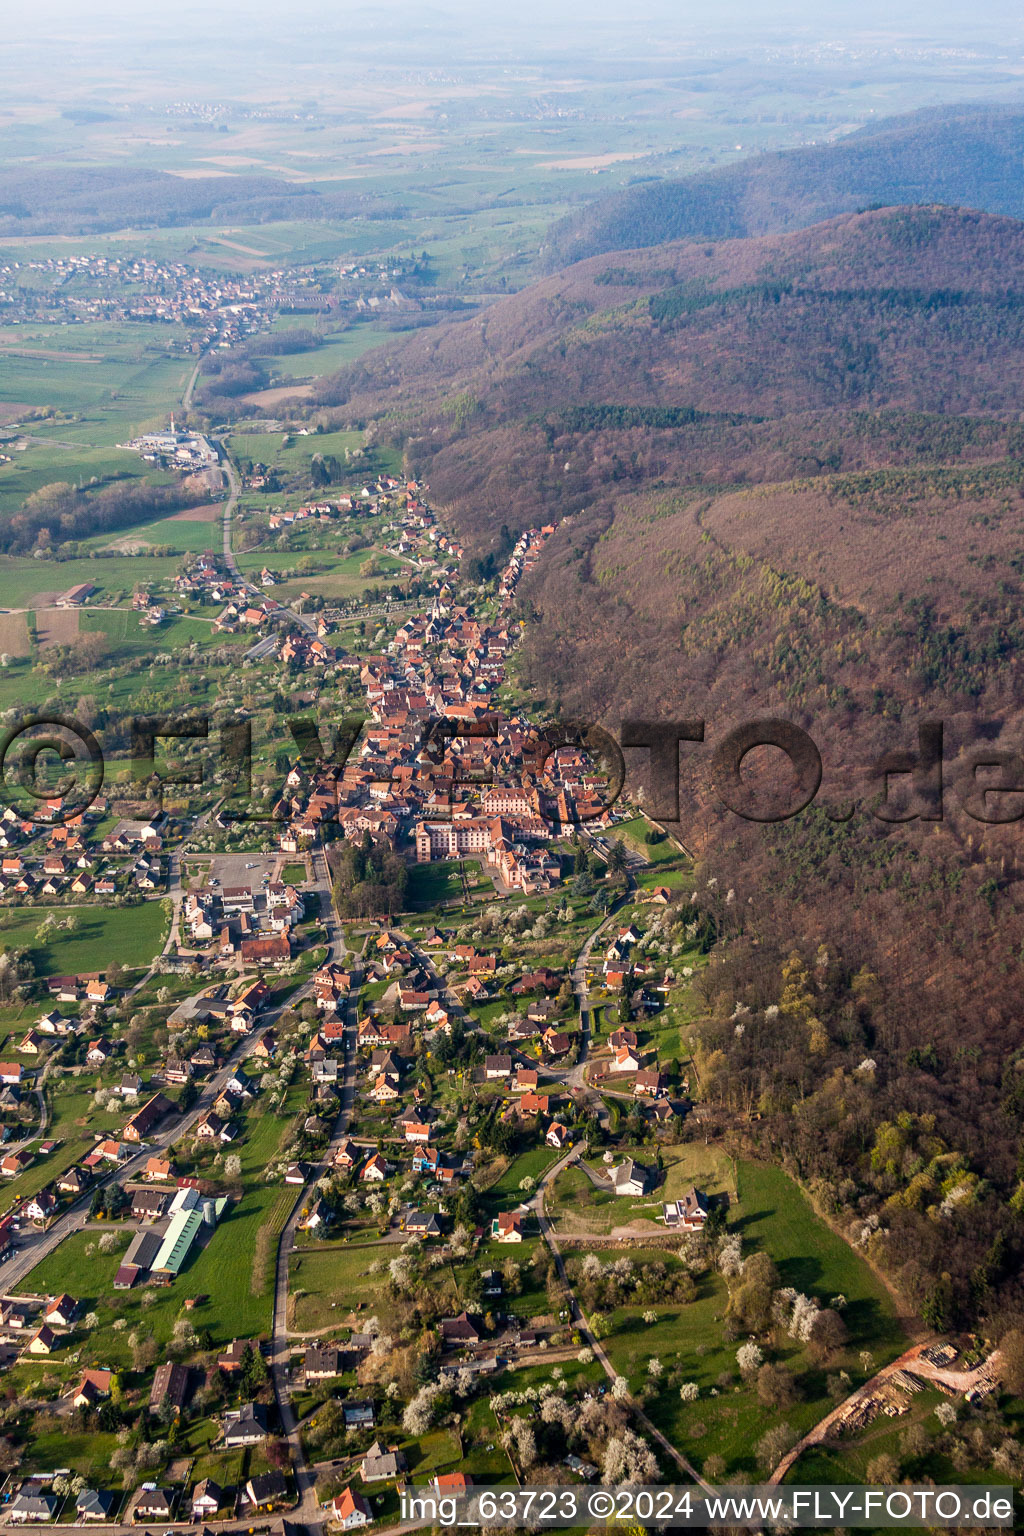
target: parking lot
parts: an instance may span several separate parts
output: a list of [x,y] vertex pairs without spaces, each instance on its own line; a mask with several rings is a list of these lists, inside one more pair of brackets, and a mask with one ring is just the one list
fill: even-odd
[[266,875],[268,880],[272,880],[287,861],[282,854],[262,855],[251,853],[217,855],[210,862],[206,880],[207,885],[223,888],[250,886],[258,889],[263,882],[262,876]]

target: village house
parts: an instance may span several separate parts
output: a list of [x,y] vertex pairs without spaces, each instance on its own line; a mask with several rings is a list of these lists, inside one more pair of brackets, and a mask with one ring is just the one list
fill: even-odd
[[44,1309],[44,1317],[46,1322],[54,1326],[66,1328],[71,1326],[77,1316],[79,1308],[78,1302],[67,1293],[61,1293],[48,1303]]
[[277,1508],[288,1497],[288,1483],[282,1472],[276,1469],[251,1476],[246,1482],[244,1491],[245,1503],[248,1508],[268,1512]]
[[375,1441],[369,1448],[363,1458],[360,1468],[362,1478],[365,1483],[397,1477],[406,1467],[406,1460],[402,1450],[389,1450],[379,1441]]
[[702,1231],[708,1219],[709,1211],[706,1196],[692,1185],[680,1199],[663,1204],[663,1219],[669,1227],[678,1227],[685,1231]]
[[450,1347],[460,1347],[477,1345],[481,1340],[482,1334],[479,1325],[466,1310],[453,1318],[442,1318],[439,1327],[443,1343]]
[[72,1167],[58,1178],[56,1186],[58,1192],[75,1197],[81,1195],[91,1182],[91,1175],[88,1170],[83,1167]]
[[44,1323],[29,1340],[26,1346],[27,1352],[36,1355],[45,1355],[51,1353],[60,1341],[58,1336],[50,1326]]
[[634,1095],[654,1098],[658,1098],[667,1092],[667,1081],[657,1068],[638,1071],[634,1082]]
[[109,1369],[92,1369],[84,1370],[72,1398],[72,1405],[77,1408],[83,1407],[90,1408],[110,1395],[110,1386],[112,1373]]
[[191,1505],[191,1520],[196,1521],[204,1521],[215,1518],[224,1500],[224,1494],[220,1485],[211,1478],[206,1477],[196,1484],[193,1493]]
[[160,1092],[150,1098],[132,1117],[125,1125],[122,1134],[124,1140],[131,1143],[141,1143],[155,1126],[173,1107],[172,1103]]
[[150,1392],[149,1405],[151,1412],[156,1412],[166,1403],[176,1412],[181,1412],[190,1396],[191,1374],[187,1366],[174,1362],[166,1362],[157,1368]]
[[238,1409],[230,1410],[224,1415],[222,1422],[224,1448],[229,1449],[250,1446],[262,1443],[267,1437],[268,1432],[266,1407],[260,1403],[254,1402],[245,1404]]
[[114,1505],[116,1496],[112,1491],[84,1488],[77,1495],[75,1510],[80,1520],[100,1522],[109,1522]]
[[349,1530],[367,1524],[372,1518],[370,1507],[362,1495],[354,1491],[349,1485],[322,1507],[328,1521],[344,1530]]
[[614,1194],[624,1196],[643,1196],[653,1188],[656,1181],[655,1173],[629,1157],[612,1171],[611,1177]]
[[230,1375],[237,1371],[241,1370],[248,1350],[258,1347],[248,1340],[242,1339],[233,1339],[230,1345],[219,1354],[216,1362],[219,1369]]
[[433,1126],[414,1112],[398,1122],[399,1128],[402,1132],[404,1139],[407,1143],[424,1143],[429,1141]]
[[58,1202],[54,1193],[49,1188],[40,1191],[26,1203],[24,1209],[26,1214],[33,1222],[45,1224],[56,1212],[58,1208]]
[[151,1486],[140,1490],[134,1502],[130,1517],[133,1524],[143,1524],[153,1521],[165,1521],[171,1518],[177,1493],[172,1489]]
[[56,1495],[42,1492],[37,1484],[27,1484],[23,1490],[18,1492],[7,1506],[6,1513],[10,1522],[16,1524],[49,1522],[54,1519],[59,1503]]
[[492,1239],[504,1243],[518,1243],[523,1241],[524,1218],[521,1212],[503,1212],[493,1219],[491,1233]]

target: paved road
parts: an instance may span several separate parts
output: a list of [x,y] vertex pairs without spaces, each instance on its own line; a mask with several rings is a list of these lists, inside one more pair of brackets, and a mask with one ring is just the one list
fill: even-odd
[[126,994],[128,999],[132,998],[145,987],[156,971],[158,961],[169,955],[172,949],[177,947],[179,939],[180,912],[184,893],[181,884],[181,867],[179,853],[169,854],[167,890],[149,899],[162,900],[170,898],[172,905],[172,912],[167,937],[160,952],[143,976]]
[[222,539],[224,560],[230,572],[240,581],[246,581],[233,554],[232,543],[232,519],[241,490],[241,484],[232,462],[225,451],[223,462],[229,488],[229,495],[224,504],[222,516]]
[[566,1085],[571,1088],[593,1109],[599,1124],[606,1126],[610,1119],[609,1113],[599,1093],[591,1086],[586,1077],[585,1068],[591,1042],[591,1029],[592,1011],[586,979],[587,967],[593,946],[609,927],[623,907],[632,900],[632,890],[629,890],[614,903],[600,924],[590,933],[577,956],[572,973],[572,982],[578,1005],[580,1022],[580,1043],[577,1062],[561,1077]]
[[45,1097],[44,1086],[52,1062],[48,1058],[32,1090],[38,1105],[40,1118],[38,1126],[29,1128],[24,1136],[18,1140],[6,1143],[7,1154],[23,1149],[44,1136],[49,1123],[49,1108]]
[[[317,1180],[332,1166],[333,1155],[351,1120],[357,1080],[356,1043],[360,970],[353,964],[354,983],[346,1003],[345,1030],[342,1045],[343,1072],[339,1114],[323,1157],[311,1170],[310,1179],[300,1191],[279,1238],[276,1260],[271,1356],[271,1373],[282,1427],[289,1444],[297,1491],[297,1505],[292,1515],[302,1522],[323,1519],[315,1491],[316,1472],[305,1459],[300,1428],[292,1406],[289,1376],[290,1351],[288,1321],[289,1264],[298,1225],[304,1209],[314,1200]],[[347,952],[342,928],[334,909],[325,850],[316,848],[310,858],[321,899],[322,917],[329,936],[328,959],[340,962]]]

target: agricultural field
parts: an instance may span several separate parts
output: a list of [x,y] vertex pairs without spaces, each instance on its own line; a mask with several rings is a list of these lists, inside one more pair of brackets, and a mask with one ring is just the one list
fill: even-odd
[[167,355],[170,349],[185,347],[185,332],[169,326],[158,341],[149,326],[95,322],[76,326],[26,326],[0,343],[0,407],[8,401],[20,408],[21,428],[0,425],[0,452],[8,452],[13,462],[0,465],[0,514],[16,510],[29,494],[53,482],[87,483],[92,479],[144,479],[154,484],[169,484],[172,478],[115,445],[162,423],[179,402],[193,364],[186,357]]
[[92,600],[114,604],[123,603],[129,598],[136,583],[148,580],[162,582],[171,580],[180,564],[179,558],[168,556],[140,557],[121,554],[53,562],[18,556],[0,556],[0,592],[9,608],[51,606],[56,596],[73,585],[88,581],[100,590],[100,597]]
[[[335,372],[355,361],[373,348],[397,341],[409,332],[399,327],[385,327],[373,321],[352,326],[338,334],[325,334],[322,345],[308,351],[283,353],[275,357],[275,372],[286,379],[315,379]],[[337,452],[335,448],[323,450]]]

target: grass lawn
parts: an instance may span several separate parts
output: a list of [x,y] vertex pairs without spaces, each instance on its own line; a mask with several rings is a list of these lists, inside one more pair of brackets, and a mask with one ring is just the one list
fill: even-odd
[[679,1023],[672,1009],[667,1009],[650,1017],[641,1025],[641,1037],[644,1049],[649,1049],[655,1051],[663,1069],[672,1058],[679,1060],[687,1053],[683,1046]]
[[722,1325],[728,1294],[724,1280],[713,1274],[701,1278],[698,1299],[686,1305],[657,1305],[658,1321],[650,1325],[644,1323],[642,1306],[618,1307],[611,1316],[612,1333],[604,1345],[617,1371],[626,1376],[634,1390],[651,1383],[647,1362],[656,1357],[667,1373],[673,1366],[685,1381],[696,1381],[701,1392],[697,1402],[682,1402],[675,1382],[665,1382],[646,1402],[646,1412],[670,1440],[701,1467],[709,1454],[720,1454],[726,1461],[727,1477],[740,1473],[754,1480],[756,1442],[771,1424],[782,1419],[803,1434],[832,1407],[825,1391],[825,1371],[807,1368],[806,1353],[795,1345],[775,1352],[775,1358],[801,1374],[805,1397],[781,1414],[763,1408],[752,1385],[741,1383],[736,1362],[737,1343],[723,1340]]
[[[344,367],[372,348],[385,344],[407,332],[397,329],[393,331],[378,330],[372,324],[355,326],[337,336],[330,338],[320,347],[309,351],[284,354],[274,359],[276,372],[291,378],[318,377]],[[331,433],[330,438],[323,439],[315,437],[298,440],[311,452],[315,451],[321,441],[344,435]],[[352,447],[362,442],[362,433],[344,434],[352,440]]]
[[[162,948],[166,937],[168,923],[162,900],[157,899],[129,908],[87,906],[5,911],[0,917],[0,947],[28,948],[39,975],[102,971],[115,961],[127,967],[141,967],[149,964]],[[76,932],[52,931],[42,944],[37,943],[36,934],[51,909],[58,919],[73,914],[77,921]]]
[[467,881],[471,886],[479,876],[480,866],[478,861],[471,861],[449,860],[415,865],[410,868],[407,892],[407,901],[413,910],[426,910],[443,902],[461,899],[463,894],[462,871],[464,866]]
[[536,1184],[544,1174],[564,1154],[545,1146],[536,1146],[518,1155],[486,1191],[488,1202],[495,1206],[495,1214],[498,1209],[512,1208],[529,1196],[518,1187],[524,1178],[532,1178]]
[[[295,1255],[291,1261],[289,1287],[291,1298],[291,1325],[298,1333],[339,1326],[350,1312],[362,1303],[374,1306],[383,1298],[383,1277],[369,1273],[374,1262],[382,1260],[386,1262],[399,1251],[392,1245],[363,1246],[341,1243],[329,1248],[306,1250]],[[438,1271],[436,1275],[438,1283],[443,1275]]]
[[53,1429],[33,1436],[31,1444],[25,1454],[20,1470],[24,1473],[31,1471],[52,1471],[66,1466],[85,1477],[91,1486],[109,1486],[113,1475],[110,1468],[110,1459],[118,1444],[116,1434],[99,1431],[77,1432],[70,1430],[67,1422],[55,1419]]
[[453,1430],[439,1429],[427,1433],[417,1438],[403,1441],[402,1445],[409,1467],[417,1483],[429,1482],[429,1477],[439,1472],[460,1466],[459,1438]]
[[106,659],[110,664],[135,655],[146,655],[186,648],[190,645],[221,646],[226,639],[231,643],[239,644],[242,637],[217,634],[208,620],[186,617],[175,618],[156,629],[140,628],[137,614],[129,609],[113,611],[82,611],[79,621],[81,632],[103,632],[111,642],[111,651]]
[[110,1112],[98,1109],[93,1102],[93,1091],[103,1079],[103,1072],[96,1071],[75,1078],[67,1077],[54,1084],[48,1083],[47,1088],[51,1111],[51,1120],[47,1134],[63,1138],[67,1141],[94,1133],[110,1133],[124,1124],[124,1108],[116,1104]]
[[[665,1176],[651,1196],[634,1198],[621,1197],[596,1189],[581,1169],[572,1166],[561,1173],[546,1201],[546,1211],[561,1233],[608,1232],[617,1226],[643,1221],[649,1224],[652,1233],[667,1231],[660,1223],[655,1227],[654,1223],[664,1201],[679,1198],[693,1184],[709,1195],[725,1197],[730,1206],[735,1205],[737,1184],[734,1162],[722,1148],[695,1144],[661,1148]],[[635,1153],[640,1163],[653,1163],[654,1150],[641,1148]]]
[[[691,888],[693,881],[692,871],[687,867],[667,866],[662,863],[640,871],[635,876],[638,887],[649,890],[657,886],[662,886],[674,890]],[[645,849],[645,852],[658,851]]]
[[[240,458],[261,462],[271,468],[294,472],[308,471],[311,458],[318,453],[343,457],[346,450],[362,447],[363,437],[362,431],[342,431],[319,433],[307,436],[291,435],[289,446],[283,446],[290,434],[279,432],[238,431],[230,436],[229,443],[232,454]],[[357,479],[359,472],[357,468],[352,469],[352,480]],[[312,353],[305,356],[315,356],[320,354]]]
[[[473,1477],[478,1484],[501,1486],[514,1481],[511,1465],[500,1443],[500,1430],[490,1406],[488,1395],[483,1395],[473,1400],[467,1410],[462,1428],[463,1450],[463,1461],[460,1469]],[[517,1386],[527,1373],[523,1370],[510,1377],[506,1374],[502,1379],[502,1385]]]
[[550,1312],[546,1287],[546,1276],[549,1263],[549,1253],[540,1235],[526,1238],[521,1244],[505,1244],[489,1240],[482,1241],[477,1251],[476,1262],[480,1267],[501,1269],[505,1262],[510,1259],[521,1267],[520,1289],[517,1295],[506,1294],[504,1302],[505,1310],[523,1321],[548,1316]]
[[[242,1450],[219,1452],[204,1450],[197,1455],[192,1469],[189,1490],[189,1500],[197,1484],[207,1478],[211,1478],[224,1489],[237,1487],[242,1475],[245,1457]],[[207,1426],[213,1428],[206,1420]]]
[[[620,838],[653,864],[669,864],[687,858],[667,836],[657,843],[649,844],[645,841],[645,834],[653,828],[644,816],[638,816],[628,821],[625,821],[609,829],[607,836],[609,841]],[[658,879],[655,884],[669,882]]]
[[0,1190],[0,1214],[4,1213],[19,1200],[32,1197],[62,1174],[82,1157],[94,1145],[91,1137],[76,1136],[58,1146],[49,1156],[40,1158],[22,1173],[11,1180],[5,1180]]
[[781,1169],[742,1160],[738,1163],[739,1185],[739,1207],[730,1224],[743,1235],[744,1243],[769,1252],[779,1271],[782,1283],[825,1300],[842,1293],[848,1301],[842,1316],[858,1348],[872,1348],[879,1366],[899,1353],[908,1343],[900,1327],[890,1295],[866,1263],[816,1215],[797,1184]]
[[[0,1044],[6,1050],[13,1050],[13,1044],[9,1046],[5,1044],[10,1036],[21,1037],[43,1010],[38,1002],[21,1002],[0,1007]],[[4,941],[0,937],[0,945]]]
[[[737,1390],[739,1380],[735,1357],[736,1344],[722,1341],[722,1323],[727,1297],[725,1282],[715,1275],[702,1277],[698,1298],[687,1305],[657,1306],[658,1322],[650,1326],[642,1321],[643,1307],[619,1307],[611,1316],[613,1333],[604,1345],[617,1371],[627,1377],[634,1391],[649,1382],[648,1362],[656,1357],[666,1369],[677,1365],[685,1380],[698,1382],[700,1397],[696,1403],[682,1403],[677,1386],[667,1384],[646,1402],[646,1412],[669,1439],[700,1466],[712,1452],[724,1457],[729,1471],[752,1469],[754,1446],[774,1416],[766,1414],[752,1389]],[[825,1410],[818,1404],[803,1403],[799,1418],[790,1409],[786,1419],[797,1429],[809,1428]],[[724,1385],[724,1373],[729,1373],[731,1385]]]

